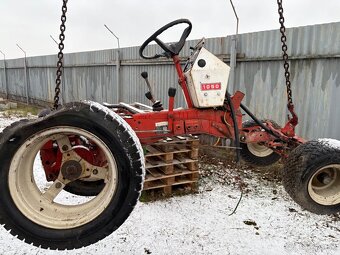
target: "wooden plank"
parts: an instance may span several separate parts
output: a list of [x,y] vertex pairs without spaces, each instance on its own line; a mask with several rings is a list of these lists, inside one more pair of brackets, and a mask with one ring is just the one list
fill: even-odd
[[148,190],[162,188],[168,186],[160,181],[157,182],[151,182],[147,183],[149,182],[144,183],[143,191],[144,190]]
[[196,191],[197,189],[197,182],[183,182],[181,183],[179,182],[174,185],[161,185],[153,187],[154,188],[149,187],[145,189],[144,190],[148,192],[152,192],[157,190],[161,190],[161,192],[167,196],[174,194],[174,193],[180,191],[178,190],[183,189],[186,191]]
[[198,181],[188,180],[181,180],[183,181],[178,181],[171,185],[174,186],[179,185],[192,183],[196,183]]
[[197,148],[193,148],[189,153],[189,157],[192,159],[198,159],[199,153],[199,149]]
[[172,186],[167,186],[163,188],[164,194],[169,196],[170,195],[172,194]]
[[175,177],[169,177],[161,180],[167,185],[173,185],[173,184],[175,181]]
[[194,171],[198,170],[198,162],[196,161],[192,161],[194,162],[190,162],[186,163],[186,166],[189,170]]
[[180,160],[176,159],[174,159],[172,163],[164,163],[166,162],[159,160],[157,161],[155,160],[151,162],[147,162],[149,161],[147,158],[146,167],[147,169],[157,167],[169,166],[173,165],[182,164],[193,163],[197,163],[197,160],[195,160],[187,158],[184,158]]
[[165,162],[170,163],[173,161],[174,155],[173,153],[167,153],[161,156],[158,156],[165,161]]
[[165,152],[173,152],[175,149],[173,144],[168,144],[164,145],[165,144],[161,145],[156,145],[160,148],[159,149]]
[[149,151],[148,152],[145,156],[155,156],[164,154],[164,152],[160,151],[156,148],[150,145],[146,145],[148,146],[145,146],[145,150]]
[[149,146],[145,146],[145,148],[148,152],[145,155],[145,157],[160,156],[162,155],[173,154],[181,153],[190,152],[193,150],[189,148],[181,148],[177,146],[175,146],[175,150],[173,151],[166,152],[159,150],[156,146],[152,146],[148,145]]
[[198,176],[194,174],[186,174],[188,175],[184,175],[178,176],[176,177],[174,183],[180,183],[188,181],[189,182],[197,182],[198,180],[198,178],[194,178]]
[[[146,168],[156,167],[162,163],[162,161],[155,160],[154,158],[145,158],[146,162]],[[148,166],[150,167],[147,167]]]
[[[159,172],[156,168],[152,168],[150,169],[146,169],[148,173],[149,173],[155,178],[159,178],[165,175],[163,175],[163,174]],[[148,174],[147,175],[148,177]]]
[[175,151],[172,153],[177,153],[190,152],[191,150],[191,148],[186,147],[188,146],[183,146],[185,147],[176,144],[174,147],[175,147]]
[[147,174],[145,181],[149,181],[165,179],[167,178],[180,176],[184,175],[188,175],[199,174],[199,172],[197,171],[192,171],[188,170],[182,171],[184,170],[179,170],[177,167],[173,174],[165,175],[163,174],[159,171],[155,169],[152,169],[158,174],[154,175],[150,174],[149,175]]

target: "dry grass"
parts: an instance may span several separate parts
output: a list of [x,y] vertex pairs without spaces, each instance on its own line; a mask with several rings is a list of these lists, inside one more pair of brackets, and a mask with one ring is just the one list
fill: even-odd
[[17,108],[15,109],[10,109],[3,112],[2,115],[5,117],[9,117],[13,116],[20,117],[26,117],[34,115],[36,115],[43,109],[41,108],[36,106],[23,104],[18,104]]

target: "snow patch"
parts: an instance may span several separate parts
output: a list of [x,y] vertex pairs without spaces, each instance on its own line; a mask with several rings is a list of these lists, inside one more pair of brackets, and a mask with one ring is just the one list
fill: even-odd
[[326,146],[336,149],[339,149],[340,151],[340,141],[335,139],[327,138],[324,138],[316,140]]
[[20,120],[20,118],[16,117],[12,116],[14,117],[5,117],[0,114],[0,131],[1,131],[6,127],[12,124],[12,123]]

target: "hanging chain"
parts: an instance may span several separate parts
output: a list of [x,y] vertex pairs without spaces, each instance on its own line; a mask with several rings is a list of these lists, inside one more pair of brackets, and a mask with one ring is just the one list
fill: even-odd
[[64,45],[63,40],[64,42],[65,37],[64,33],[66,29],[65,22],[66,24],[66,20],[67,4],[68,0],[63,0],[62,13],[61,17],[60,34],[59,36],[60,42],[58,46],[59,49],[57,67],[56,76],[56,81],[55,92],[53,110],[55,110],[58,108],[61,80],[63,68],[63,53]]
[[279,18],[279,22],[281,25],[280,29],[281,35],[282,48],[284,64],[285,74],[286,83],[287,91],[288,109],[295,106],[293,106],[292,94],[290,78],[290,74],[289,67],[287,50],[288,48],[286,44],[286,40],[287,40],[285,33],[286,29],[284,25],[284,21],[285,21],[283,14],[282,0],[277,0],[278,6],[278,12],[280,16]]

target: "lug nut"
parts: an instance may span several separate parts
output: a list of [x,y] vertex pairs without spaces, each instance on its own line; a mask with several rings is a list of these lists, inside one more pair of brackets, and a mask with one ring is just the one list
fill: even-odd
[[95,169],[91,172],[95,175],[99,174],[98,173],[98,170],[96,169]]
[[67,145],[63,145],[62,148],[63,151],[67,151],[68,150],[68,146]]
[[59,189],[63,186],[62,185],[60,182],[57,182],[55,185],[56,188]]

